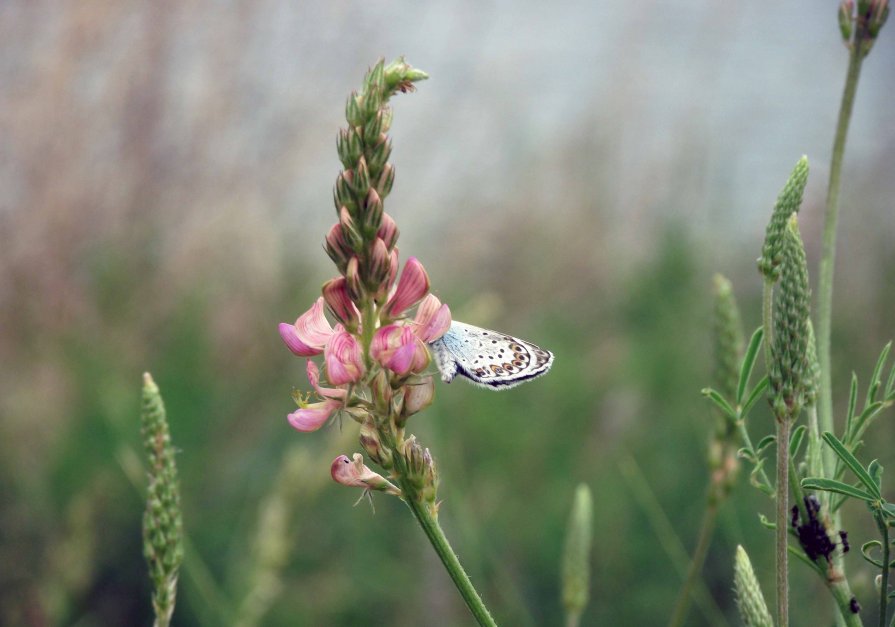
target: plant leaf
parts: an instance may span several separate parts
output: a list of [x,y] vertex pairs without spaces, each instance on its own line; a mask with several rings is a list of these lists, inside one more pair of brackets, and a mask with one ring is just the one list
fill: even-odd
[[878,461],[879,460],[874,459],[868,466],[868,472],[873,480],[877,487],[877,488],[881,490],[881,476],[884,470],[882,466]]
[[750,393],[748,398],[744,404],[741,407],[740,413],[741,419],[748,415],[751,408],[762,394],[765,392],[769,384],[769,380],[767,376],[764,376]]
[[718,391],[711,388],[705,388],[700,392],[712,401],[716,406],[720,408],[722,412],[732,420],[736,420],[737,416],[734,410]]
[[881,549],[883,544],[878,540],[872,540],[864,543],[861,547],[861,553],[865,560],[879,568],[883,567],[882,561],[874,558],[870,555],[870,550],[875,547]]
[[858,381],[856,373],[852,372],[847,414],[846,415],[846,426],[844,436],[846,440],[851,439],[853,432],[852,427],[856,406],[857,399]]
[[837,437],[828,431],[825,431],[823,435],[824,442],[828,444],[839,457],[851,470],[872,495],[877,498],[881,498],[882,496],[876,484],[858,460],[845,446]]
[[882,503],[881,510],[889,517],[895,519],[895,503]]
[[817,477],[812,477],[802,480],[801,484],[803,488],[833,492],[870,502],[877,500],[873,495],[861,489],[839,481]]
[[741,366],[737,390],[736,399],[737,405],[741,405],[754,365],[763,337],[763,327],[758,327],[751,338]]
[[865,403],[865,407],[873,402],[881,384],[881,373],[889,354],[892,344],[890,340],[884,347],[881,352],[875,367],[869,384]]
[[776,441],[776,436],[772,434],[766,436],[760,440],[757,446],[756,450],[759,454],[766,448],[770,445]]
[[800,425],[793,430],[789,445],[789,454],[791,458],[796,458],[804,438],[807,428],[805,425]]

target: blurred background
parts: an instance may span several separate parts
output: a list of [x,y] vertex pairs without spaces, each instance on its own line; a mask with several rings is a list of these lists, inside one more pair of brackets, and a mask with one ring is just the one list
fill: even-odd
[[[678,571],[654,531],[658,507],[690,551],[705,501],[706,447],[713,418],[699,391],[710,379],[711,275],[719,271],[732,278],[748,333],[759,324],[760,281],[755,266],[770,209],[797,158],[806,153],[813,164],[800,221],[815,279],[830,150],[847,60],[836,23],[836,3],[598,2],[385,2],[9,0],[0,5],[0,623],[14,625],[150,625],[151,610],[140,536],[144,483],[139,435],[140,374],[151,370],[166,400],[178,461],[188,542],[174,625],[467,625],[472,621],[412,517],[397,500],[375,497],[376,513],[328,477],[334,456],[359,450],[354,423],[301,435],[286,425],[292,386],[305,388],[304,365],[283,347],[275,327],[305,311],[334,270],[322,249],[323,235],[335,218],[330,192],[339,167],[334,144],[347,96],[378,57],[405,57],[432,76],[414,95],[395,98],[394,153],[398,181],[385,206],[401,226],[401,253],[422,258],[437,293],[461,320],[526,337],[557,353],[550,376],[499,395],[459,383],[439,387],[437,403],[409,426],[436,455],[442,478],[442,523],[501,625],[560,625],[559,558],[574,487],[586,481],[595,495],[594,575],[585,624],[663,624],[681,585]],[[834,316],[835,400],[843,407],[851,369],[866,379],[883,344],[893,336],[895,196],[894,36],[888,27],[864,65],[846,157]],[[703,578],[721,613],[737,624],[731,590],[734,547],[744,543],[771,598],[773,541],[756,516],[773,508],[743,477],[721,514]],[[793,565],[794,625],[829,624],[831,607],[812,574]],[[853,552],[847,562],[861,604],[875,607],[871,573]],[[868,455],[891,461],[892,417],[877,424]],[[872,535],[859,508],[845,510],[853,545]],[[753,434],[769,433],[772,423],[763,405],[755,415]],[[687,624],[718,623],[694,605]]]

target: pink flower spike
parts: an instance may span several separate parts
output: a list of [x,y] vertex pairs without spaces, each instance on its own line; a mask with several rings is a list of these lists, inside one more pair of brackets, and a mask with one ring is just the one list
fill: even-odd
[[414,322],[415,322],[414,331],[423,342],[430,343],[442,337],[451,326],[451,316],[449,306],[443,303],[433,294],[429,294],[423,300],[418,307]]
[[336,386],[359,381],[365,372],[361,347],[356,338],[345,330],[339,323],[325,349],[325,359],[328,381]]
[[354,453],[352,461],[345,455],[341,455],[334,459],[331,465],[331,476],[338,483],[351,487],[358,487],[368,490],[384,491],[390,494],[401,495],[400,490],[380,475],[374,472],[364,465],[362,456],[358,453]]
[[399,279],[396,291],[389,301],[386,306],[386,314],[391,317],[396,317],[425,296],[429,289],[429,278],[422,264],[414,257],[410,257],[406,263]]
[[279,332],[286,346],[296,355],[306,357],[320,354],[333,332],[332,327],[326,319],[323,312],[324,299],[320,296],[312,307],[298,318],[293,326],[286,323],[280,323]]

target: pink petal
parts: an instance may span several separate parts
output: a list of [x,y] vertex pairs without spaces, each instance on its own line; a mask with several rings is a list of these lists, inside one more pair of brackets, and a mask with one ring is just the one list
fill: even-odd
[[324,300],[322,296],[317,299],[312,307],[298,318],[295,324],[296,335],[305,345],[320,349],[324,347],[334,331],[324,315]]
[[304,408],[299,408],[295,412],[288,414],[287,419],[291,426],[297,430],[303,432],[310,432],[315,431],[322,427],[330,417],[342,405],[336,401],[327,400],[320,403],[312,404]]
[[308,359],[306,369],[309,381],[314,388],[318,395],[326,399],[343,400],[348,392],[344,389],[332,388],[326,388],[319,385],[320,374],[318,366],[312,361]]
[[429,279],[423,265],[414,257],[410,257],[406,263],[399,279],[396,291],[386,306],[387,315],[398,316],[405,310],[424,297],[429,289]]
[[419,305],[415,319],[414,331],[423,342],[430,343],[444,335],[450,327],[451,321],[450,308],[445,304],[443,305],[435,295],[429,294]]
[[327,368],[327,376],[330,382],[336,386],[358,381],[363,375],[365,370],[361,347],[356,338],[345,330],[341,325],[337,325],[332,337],[325,349],[325,360]]
[[322,350],[309,346],[302,341],[297,334],[295,325],[286,323],[280,323],[278,327],[279,332],[282,339],[291,352],[298,356],[304,357],[308,357],[320,354]]
[[385,365],[387,368],[400,375],[406,375],[414,364],[416,351],[415,343],[412,341],[398,347],[392,354]]

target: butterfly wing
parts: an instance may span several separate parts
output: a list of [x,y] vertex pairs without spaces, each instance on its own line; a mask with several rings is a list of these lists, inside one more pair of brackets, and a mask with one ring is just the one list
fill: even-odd
[[447,333],[430,345],[437,365],[442,374],[442,380],[449,383],[459,373],[475,384],[494,390],[507,389],[547,373],[553,362],[553,354],[530,342],[499,332],[453,321]]

